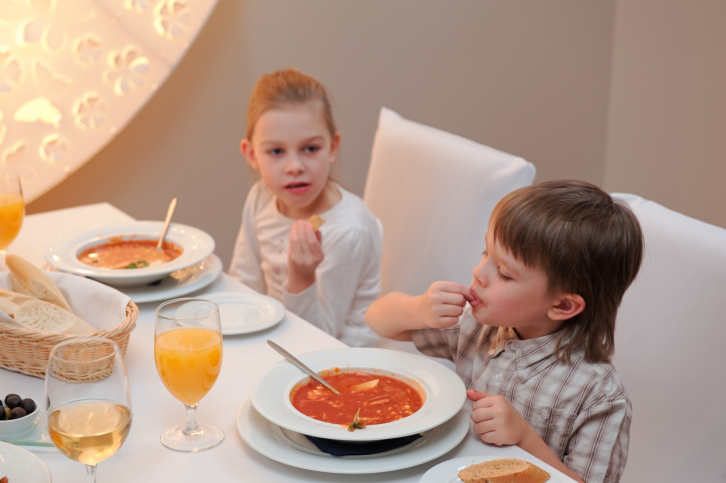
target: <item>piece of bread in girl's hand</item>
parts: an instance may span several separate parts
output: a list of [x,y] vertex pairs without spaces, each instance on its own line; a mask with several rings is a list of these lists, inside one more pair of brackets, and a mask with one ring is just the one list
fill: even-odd
[[498,459],[472,465],[465,468],[458,473],[458,477],[465,483],[543,483],[550,479],[549,474],[535,465],[526,461],[517,459]]
[[22,294],[29,295],[56,305],[72,313],[72,311],[68,303],[60,291],[44,272],[29,262],[18,256],[14,255],[7,255],[6,259],[6,263],[10,271],[9,279],[14,291],[18,292]]
[[23,303],[15,312],[14,319],[29,328],[41,331],[59,333],[78,335],[83,334],[88,334],[98,331],[96,329],[75,315],[68,311],[48,302],[40,300],[32,300]]
[[317,232],[320,227],[325,221],[324,219],[323,219],[317,215],[313,215],[307,220],[312,226],[314,231]]

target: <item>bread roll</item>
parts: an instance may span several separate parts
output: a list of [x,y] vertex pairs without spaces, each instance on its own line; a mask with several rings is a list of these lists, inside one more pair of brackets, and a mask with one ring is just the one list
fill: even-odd
[[6,314],[12,317],[15,313],[15,312],[19,307],[17,304],[9,300],[0,297],[0,309]]
[[543,483],[550,479],[550,475],[548,473],[536,466],[526,461],[517,459],[497,459],[478,464],[472,465],[465,468],[458,473],[458,477],[465,483]]
[[72,313],[72,311],[68,303],[60,291],[44,272],[29,262],[18,256],[14,255],[7,255],[6,259],[6,263],[11,273],[9,277],[13,290],[22,294],[33,296],[56,305]]
[[23,303],[15,312],[14,319],[29,328],[41,331],[79,335],[82,334],[88,334],[98,331],[96,329],[81,319],[70,312],[48,302],[40,300],[32,300]]
[[19,305],[26,301],[36,299],[36,297],[4,289],[0,289],[0,299],[4,299],[14,303],[15,304]]

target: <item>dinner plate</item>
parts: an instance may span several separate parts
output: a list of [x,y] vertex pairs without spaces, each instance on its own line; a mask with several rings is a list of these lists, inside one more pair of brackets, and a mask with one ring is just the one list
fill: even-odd
[[144,286],[124,287],[114,287],[129,296],[136,303],[141,303],[167,300],[179,297],[203,288],[215,281],[221,273],[223,268],[221,260],[216,255],[212,254],[200,263],[177,271],[166,277],[158,283]]
[[316,372],[334,368],[349,369],[358,369],[418,382],[425,392],[426,400],[421,408],[411,416],[389,423],[368,426],[363,430],[349,432],[344,426],[322,422],[306,416],[295,409],[290,402],[289,393],[298,384],[310,378],[285,359],[273,365],[257,376],[250,388],[250,399],[256,410],[266,419],[281,427],[307,435],[346,441],[372,441],[400,437],[423,432],[440,425],[458,413],[466,401],[466,389],[458,375],[440,363],[423,356],[399,351],[374,348],[344,348],[311,352],[297,355],[298,359]]
[[45,256],[47,262],[59,270],[89,277],[113,286],[136,286],[151,283],[162,279],[173,272],[199,263],[214,252],[215,242],[211,236],[198,228],[176,223],[171,223],[164,239],[183,248],[182,254],[167,263],[148,267],[129,269],[112,269],[96,267],[81,262],[77,255],[85,249],[107,242],[112,239],[159,239],[163,226],[163,221],[135,221],[131,222],[102,225],[96,225],[74,232],[55,241],[46,249]]
[[423,437],[404,447],[384,453],[361,456],[348,456],[336,457],[296,442],[296,437],[263,417],[256,411],[248,398],[239,408],[236,419],[238,432],[245,442],[256,451],[269,458],[290,466],[315,471],[340,474],[362,474],[394,471],[418,465],[434,459],[448,452],[461,442],[469,430],[468,408],[462,408],[455,416],[439,426],[425,433]]
[[232,335],[252,333],[266,329],[277,324],[284,318],[285,312],[284,306],[277,300],[266,295],[250,293],[219,292],[206,294],[202,298],[215,302],[219,307],[221,322],[221,330],[223,335]]
[[[481,455],[456,458],[443,462],[429,469],[421,478],[420,483],[462,483],[462,480],[457,476],[458,472],[470,465],[497,459],[501,459],[501,456]],[[550,477],[546,483],[561,483],[561,480],[554,476],[552,468],[540,461],[528,455],[522,455],[519,459],[530,461],[549,473]]]
[[51,478],[50,472],[41,459],[32,453],[20,447],[4,442],[0,442],[0,477],[6,476],[9,483],[21,482],[24,483],[51,483]]

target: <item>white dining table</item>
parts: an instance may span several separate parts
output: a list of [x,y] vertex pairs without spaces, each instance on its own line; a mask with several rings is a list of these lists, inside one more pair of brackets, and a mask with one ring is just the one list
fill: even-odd
[[[283,358],[266,344],[266,339],[272,339],[295,355],[313,351],[346,347],[346,345],[288,311],[280,324],[261,332],[224,338],[222,370],[214,387],[199,404],[198,419],[222,428],[226,436],[223,442],[214,448],[196,453],[182,453],[165,448],[159,441],[160,434],[168,428],[185,422],[186,414],[183,405],[171,396],[158,377],[154,362],[153,345],[155,310],[159,302],[139,304],[139,316],[131,336],[125,360],[133,396],[133,422],[128,438],[117,454],[97,467],[98,483],[161,482],[393,482],[418,483],[425,472],[436,464],[458,457],[484,454],[507,458],[532,457],[516,446],[498,447],[482,443],[471,428],[465,439],[449,452],[429,462],[405,469],[383,473],[345,475],[299,469],[273,460],[256,452],[238,434],[236,420],[237,409],[248,397],[251,384],[258,374]],[[99,203],[27,216],[18,237],[7,251],[21,256],[38,266],[45,267],[44,251],[49,244],[58,238],[97,223],[129,222],[134,219],[108,203]],[[64,456],[54,448],[27,447],[48,466],[54,483],[77,483],[86,481],[85,467]],[[11,392],[43,401],[44,380],[0,368],[0,390],[3,395]],[[213,284],[192,294],[197,296],[221,291],[247,293],[254,291],[223,273]],[[564,483],[575,481],[541,462],[542,466]],[[375,457],[370,464],[375,467]]]

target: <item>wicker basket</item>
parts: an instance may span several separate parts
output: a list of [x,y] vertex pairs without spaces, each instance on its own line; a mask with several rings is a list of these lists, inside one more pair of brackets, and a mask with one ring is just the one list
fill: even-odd
[[[44,379],[50,353],[53,347],[59,343],[82,335],[71,335],[45,332],[19,327],[5,323],[0,323],[0,367]],[[126,310],[126,317],[124,321],[113,329],[98,331],[89,335],[108,338],[116,342],[125,357],[131,331],[135,328],[139,312],[137,306],[133,301],[129,301]]]

